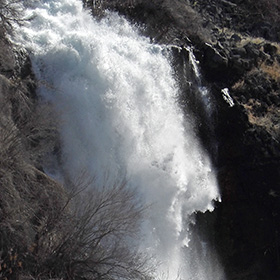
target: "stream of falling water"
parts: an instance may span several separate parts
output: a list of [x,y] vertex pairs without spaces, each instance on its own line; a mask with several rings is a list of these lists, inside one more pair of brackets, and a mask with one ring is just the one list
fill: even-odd
[[[143,225],[143,240],[139,246],[141,250],[151,252],[160,264],[157,269],[157,278],[172,280],[179,279],[194,279],[198,280],[211,279],[224,279],[221,270],[213,276],[198,257],[191,254],[192,248],[188,248],[190,216],[197,211],[213,210],[212,201],[219,198],[215,175],[211,168],[207,155],[203,152],[193,134],[191,125],[186,122],[182,113],[177,105],[178,90],[170,64],[168,48],[150,43],[149,39],[139,35],[136,28],[130,25],[124,18],[110,12],[102,21],[95,21],[82,7],[82,2],[75,0],[46,0],[33,2],[27,9],[25,14],[29,21],[18,30],[17,41],[31,52],[33,66],[37,79],[44,81],[45,86],[40,86],[39,93],[43,98],[52,102],[60,114],[62,126],[61,131],[63,161],[65,170],[74,176],[84,169],[101,183],[107,173],[111,179],[126,177],[128,184],[137,189],[145,204],[151,205],[147,219]],[[190,267],[188,258],[196,258],[196,265]],[[207,263],[215,265],[213,260],[208,259]]]

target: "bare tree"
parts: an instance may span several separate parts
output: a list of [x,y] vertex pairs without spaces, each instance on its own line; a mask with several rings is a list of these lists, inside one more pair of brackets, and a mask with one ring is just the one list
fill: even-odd
[[22,7],[21,5],[22,1],[18,0],[0,0],[0,22],[2,29],[3,27],[6,32],[8,32],[12,31],[13,27],[13,23],[17,23],[17,24],[21,23],[21,17]]
[[[147,257],[137,251],[137,246],[135,246],[135,238],[139,238],[138,234],[143,212],[143,208],[136,198],[134,191],[128,188],[125,182],[119,182],[111,186],[93,187],[94,183],[89,184],[87,190],[79,182],[79,187],[72,193],[66,203],[67,207],[63,207],[63,211],[68,211],[68,218],[67,222],[57,220],[57,225],[49,235],[56,235],[56,241],[51,248],[47,258],[44,257],[43,265],[52,268],[52,274],[57,277],[63,277],[67,279],[104,279],[148,279],[151,269],[148,263]],[[43,252],[38,251],[38,255],[44,255]],[[42,248],[45,246],[38,246]]]

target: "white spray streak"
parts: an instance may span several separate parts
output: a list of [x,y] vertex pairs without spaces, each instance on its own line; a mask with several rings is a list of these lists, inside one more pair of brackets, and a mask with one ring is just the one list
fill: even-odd
[[221,90],[222,96],[224,100],[228,103],[230,107],[233,107],[235,105],[233,99],[230,95],[229,90],[228,88],[225,88]]
[[168,279],[173,280],[183,271],[183,279],[190,279],[191,271],[184,271],[184,264],[182,248],[188,244],[188,235],[189,215],[197,211],[213,210],[212,200],[219,197],[215,180],[208,158],[201,151],[196,141],[189,132],[192,128],[184,122],[183,114],[176,105],[178,91],[168,59],[163,55],[163,48],[138,35],[135,29],[129,25],[127,21],[114,14],[110,14],[100,22],[94,21],[89,14],[83,11],[81,2],[72,0],[39,1],[37,7],[26,11],[26,16],[34,19],[20,29],[17,40],[25,45],[33,54],[32,60],[37,77],[51,86],[40,88],[40,95],[54,103],[61,114],[62,122],[61,134],[65,168],[74,176],[82,169],[86,170],[100,181],[104,178],[104,173],[109,173],[112,179],[125,175],[131,184],[138,189],[147,204],[152,204],[149,218],[143,226],[144,242],[140,248],[156,255],[157,260],[163,264],[158,269],[158,275],[168,274]]

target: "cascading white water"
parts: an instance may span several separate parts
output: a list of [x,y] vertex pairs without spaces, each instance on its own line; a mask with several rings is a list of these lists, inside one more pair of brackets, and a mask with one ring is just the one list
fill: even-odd
[[203,269],[203,264],[192,271],[186,258],[188,250],[190,215],[197,211],[213,210],[212,200],[219,198],[215,177],[207,156],[202,151],[192,132],[192,127],[186,121],[177,104],[178,90],[168,58],[168,48],[150,43],[148,39],[140,36],[135,28],[124,19],[115,14],[110,13],[102,20],[98,22],[82,9],[82,4],[77,0],[41,0],[25,11],[30,20],[18,30],[17,41],[23,44],[32,54],[32,62],[36,76],[43,84],[39,90],[42,97],[54,103],[60,114],[63,124],[61,129],[64,169],[73,176],[83,170],[96,177],[99,184],[109,173],[110,181],[125,176],[131,186],[136,187],[144,202],[151,205],[149,215],[143,227],[143,240],[139,245],[142,251],[151,252],[162,265],[158,267],[158,278],[163,276],[170,280],[177,279],[178,274],[183,279],[215,279]]

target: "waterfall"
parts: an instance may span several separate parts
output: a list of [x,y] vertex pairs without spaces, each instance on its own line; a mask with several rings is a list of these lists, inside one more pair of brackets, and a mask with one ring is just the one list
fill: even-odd
[[41,84],[38,92],[44,99],[53,103],[61,119],[62,162],[65,171],[75,177],[82,169],[92,175],[101,184],[105,177],[110,180],[125,177],[131,187],[136,188],[144,203],[150,205],[148,214],[142,228],[143,238],[139,245],[139,249],[151,253],[159,264],[157,271],[157,278],[172,280],[179,279],[220,279],[204,270],[203,265],[191,269],[188,258],[196,258],[199,265],[199,257],[189,253],[194,249],[188,247],[190,237],[189,226],[192,221],[192,214],[199,211],[213,210],[212,201],[219,198],[218,190],[214,172],[207,156],[200,147],[199,143],[192,132],[192,126],[187,120],[177,104],[179,91],[170,62],[170,53],[167,47],[150,43],[149,39],[140,36],[135,26],[131,26],[125,19],[113,13],[109,13],[100,21],[95,20],[84,10],[79,0],[41,0],[26,8],[27,23],[18,29],[16,40],[30,51],[34,71]]

